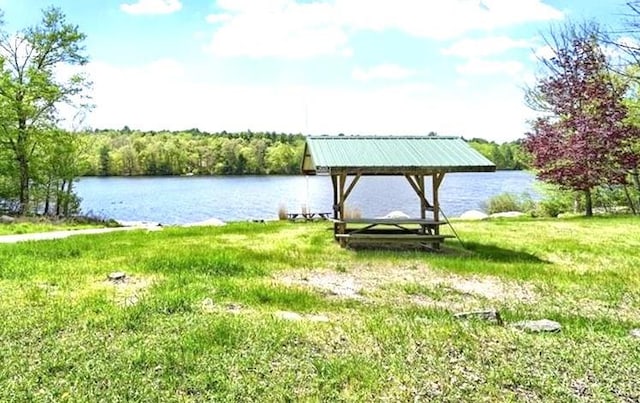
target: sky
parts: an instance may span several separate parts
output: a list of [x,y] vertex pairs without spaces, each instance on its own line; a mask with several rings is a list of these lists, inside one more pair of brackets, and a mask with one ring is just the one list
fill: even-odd
[[80,0],[0,0],[7,31],[12,32],[39,22],[40,10],[51,5],[58,7],[87,35],[85,46],[91,62],[83,68],[93,83],[90,93],[94,107],[82,123],[82,127],[102,129],[177,130],[196,128],[205,131],[268,131],[309,134],[388,135],[416,135],[432,133],[504,142],[523,138],[535,113],[524,104],[524,90],[541,72],[539,58],[548,54],[543,37],[551,27],[565,22],[594,19],[608,27],[621,27],[629,11],[623,0]]

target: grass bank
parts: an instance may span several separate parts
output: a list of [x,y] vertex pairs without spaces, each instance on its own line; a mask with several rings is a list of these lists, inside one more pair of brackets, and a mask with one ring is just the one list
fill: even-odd
[[5,235],[14,235],[36,233],[69,230],[97,228],[110,226],[112,227],[118,225],[113,221],[79,217],[75,218],[60,219],[43,217],[19,217],[10,222],[0,222],[0,236]]
[[[332,240],[328,224],[235,224],[214,228],[168,228],[159,232],[127,232],[0,246],[0,400],[73,401],[95,400],[118,401],[335,401],[405,400],[468,401],[640,401],[640,340],[629,336],[629,330],[640,326],[640,219],[632,217],[557,220],[506,220],[455,224],[467,247],[466,251],[451,241],[442,253],[355,251],[340,249]],[[557,334],[527,334],[508,325],[521,319],[557,319],[564,329]],[[485,308],[498,309],[506,323],[505,327],[478,320],[457,320],[452,313]],[[120,270],[128,275],[124,282],[109,282],[107,275]]]

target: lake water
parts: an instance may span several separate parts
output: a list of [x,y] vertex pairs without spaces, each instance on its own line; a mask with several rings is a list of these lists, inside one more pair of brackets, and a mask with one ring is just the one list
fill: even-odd
[[[313,212],[332,212],[332,186],[329,176],[225,176],[220,177],[85,177],[80,179],[76,186],[77,193],[82,198],[81,207],[83,213],[127,221],[151,221],[166,224],[181,224],[215,218],[227,221],[276,218],[279,206],[283,204],[289,212],[299,212],[304,204]],[[459,173],[446,175],[440,189],[441,208],[448,217],[455,217],[468,210],[482,208],[482,204],[491,197],[506,192],[536,196],[534,175],[521,171],[501,171],[493,173]],[[354,188],[346,204],[351,208],[358,209],[364,217],[381,216],[398,209],[412,216],[419,216],[419,200],[404,177],[362,177]]]

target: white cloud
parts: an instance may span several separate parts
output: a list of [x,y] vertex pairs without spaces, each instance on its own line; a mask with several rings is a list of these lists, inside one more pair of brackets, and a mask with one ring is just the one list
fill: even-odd
[[471,81],[463,90],[464,96],[460,96],[460,90],[427,84],[406,83],[389,85],[382,88],[361,87],[347,88],[320,86],[296,86],[273,83],[254,86],[208,82],[196,78],[186,71],[187,67],[176,61],[164,60],[136,68],[125,68],[97,62],[91,63],[89,68],[94,84],[93,96],[96,107],[86,122],[94,128],[120,128],[125,125],[142,130],[181,129],[195,127],[209,131],[239,131],[249,129],[253,131],[301,132],[311,134],[425,134],[432,130],[445,134],[479,137],[501,141],[521,137],[526,129],[525,123],[532,113],[523,105],[521,89],[507,85],[497,85],[490,96],[474,87]]
[[439,0],[393,0],[335,0],[336,8],[346,25],[359,29],[374,30],[395,29],[413,36],[435,39],[452,38],[477,29],[489,30],[534,21],[560,19],[564,16],[560,11],[537,0]]
[[382,64],[366,69],[358,67],[354,68],[352,75],[353,78],[359,81],[367,81],[379,79],[384,80],[400,80],[408,78],[415,75],[415,71],[395,64]]
[[521,62],[515,61],[501,61],[477,59],[470,59],[470,60],[456,68],[457,72],[464,75],[496,75],[505,74],[511,76],[517,76],[524,72],[524,66]]
[[120,5],[121,10],[129,14],[139,15],[148,14],[170,14],[178,11],[182,8],[182,4],[180,0],[138,0],[137,2],[129,4],[127,2]]
[[240,56],[261,57],[270,56],[300,58],[320,55],[349,53],[348,35],[357,31],[373,31],[396,30],[412,36],[431,39],[443,39],[454,38],[470,31],[480,29],[487,30],[521,24],[526,22],[559,19],[563,17],[562,12],[537,0],[440,0],[330,0],[300,3],[295,0],[218,0],[217,5],[220,12],[207,17],[207,21],[217,24],[208,49],[218,56]]
[[517,40],[504,36],[489,37],[474,39],[464,39],[456,42],[452,45],[441,52],[444,54],[469,58],[478,57],[483,57],[501,54],[512,49],[523,48],[532,48],[532,42],[525,40]]
[[532,60],[536,61],[541,60],[547,60],[552,58],[555,56],[555,52],[552,47],[548,45],[546,45],[536,48],[531,56]]
[[351,54],[347,44],[347,35],[339,26],[331,22],[330,6],[324,3],[298,4],[293,1],[284,0],[242,1],[224,1],[218,2],[219,7],[224,8],[226,13],[208,15],[207,21],[220,24],[207,48],[216,55],[230,57],[238,56],[261,57],[273,56],[287,58],[305,58],[320,55]]

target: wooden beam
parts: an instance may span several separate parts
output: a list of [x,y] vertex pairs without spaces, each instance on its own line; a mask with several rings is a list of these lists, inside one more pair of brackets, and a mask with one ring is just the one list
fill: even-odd
[[[434,174],[432,179],[433,207],[433,217],[434,221],[439,221],[440,208],[439,203],[439,187],[444,177],[444,173],[440,173],[438,174]],[[434,233],[439,236],[439,227],[436,227]]]
[[[338,191],[339,195],[338,200],[338,220],[344,220],[344,215],[345,193],[345,185],[347,176],[345,172],[338,175]],[[336,230],[337,234],[343,234],[345,231],[345,224],[336,224]],[[340,238],[340,244],[342,247],[346,247],[346,241],[342,238]]]
[[[361,176],[361,174],[362,173],[358,172],[349,185],[344,194],[344,202],[347,199],[354,187],[356,183],[357,183]],[[345,175],[345,179],[346,181],[346,177]]]
[[[408,174],[404,175],[418,196],[421,202],[421,207],[424,203],[424,211],[432,207],[428,201],[425,196],[424,187],[424,183],[422,180],[422,190],[420,186],[421,180],[414,181],[414,178]],[[424,176],[423,179],[424,181]]]
[[435,182],[434,180],[434,185],[438,185],[437,186],[438,189],[444,179],[445,173],[446,172],[438,172],[440,173],[435,173],[434,176]]
[[331,177],[332,186],[333,190],[333,207],[332,205],[333,213],[333,217],[334,219],[338,219],[338,185],[337,181],[338,181],[337,175],[332,174]]
[[417,175],[416,178],[417,184],[421,191],[421,208],[420,210],[421,214],[421,218],[424,219],[426,218],[426,211],[428,202],[427,202],[425,193],[425,184],[424,175]]

